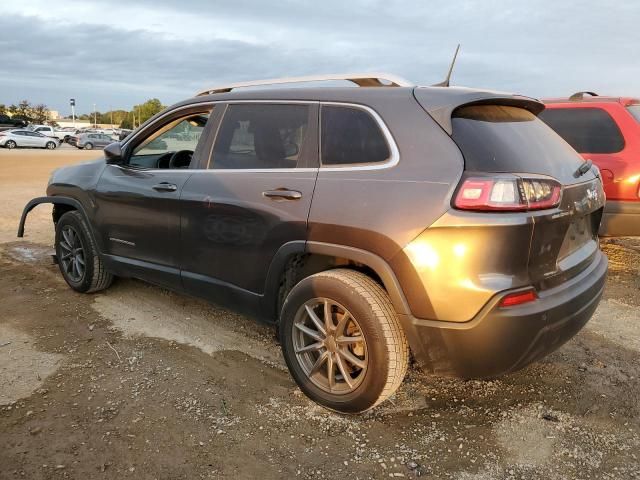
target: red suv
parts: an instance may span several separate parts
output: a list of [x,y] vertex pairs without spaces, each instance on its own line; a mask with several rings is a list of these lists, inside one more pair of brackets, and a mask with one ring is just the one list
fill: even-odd
[[545,99],[546,109],[538,116],[549,125],[586,159],[590,159],[600,168],[607,200],[599,235],[613,236],[640,235],[640,99],[624,97],[603,97],[591,92],[579,92],[566,99]]

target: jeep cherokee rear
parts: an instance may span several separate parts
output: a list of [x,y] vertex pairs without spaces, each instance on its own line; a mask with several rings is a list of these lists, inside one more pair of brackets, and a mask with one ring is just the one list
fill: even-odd
[[399,387],[409,362],[409,347],[416,361],[429,371],[466,377],[493,377],[522,367],[559,347],[588,321],[601,297],[607,266],[596,237],[605,199],[597,173],[535,116],[544,106],[527,97],[459,88],[414,87],[394,78],[388,88],[374,76],[344,77],[366,87],[259,90],[217,89],[170,107],[147,122],[121,143],[107,146],[104,160],[63,168],[54,172],[45,196],[27,204],[18,233],[23,235],[25,216],[38,203],[53,202],[57,257],[62,274],[72,288],[86,293],[106,288],[114,275],[139,278],[214,301],[277,324],[286,363],[302,391],[325,407],[342,412],[361,412],[379,404]]

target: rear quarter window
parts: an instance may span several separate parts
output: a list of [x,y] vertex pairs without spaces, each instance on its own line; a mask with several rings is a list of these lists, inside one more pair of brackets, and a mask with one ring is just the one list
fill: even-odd
[[579,108],[552,108],[546,109],[538,116],[569,143],[574,149],[580,153],[608,154],[620,152],[624,147],[625,143],[621,131],[609,113],[600,108]]
[[391,157],[390,148],[378,123],[369,112],[359,108],[345,106],[323,105],[321,112],[321,164],[327,166],[342,165],[372,164],[384,162]]
[[627,109],[632,116],[639,122],[640,122],[640,104],[633,104],[635,105],[631,105],[627,106]]

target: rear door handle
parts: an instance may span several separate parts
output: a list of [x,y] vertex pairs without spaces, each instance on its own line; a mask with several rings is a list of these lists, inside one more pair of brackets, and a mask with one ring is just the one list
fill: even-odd
[[153,186],[152,188],[157,191],[164,192],[173,192],[177,190],[177,185],[166,182],[162,182],[158,184]]
[[262,193],[264,197],[270,198],[276,200],[297,200],[302,198],[302,193],[298,191],[294,190],[280,189],[273,190],[269,190]]

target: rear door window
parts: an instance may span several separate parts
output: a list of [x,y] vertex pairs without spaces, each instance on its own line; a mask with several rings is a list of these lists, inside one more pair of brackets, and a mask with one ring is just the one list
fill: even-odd
[[523,108],[498,105],[473,105],[460,107],[452,114],[453,138],[464,156],[466,170],[477,172],[490,172],[533,173],[550,175],[558,179],[573,178],[573,174],[583,161],[581,157],[549,127],[532,113]]
[[552,108],[546,109],[538,116],[569,143],[574,149],[580,153],[608,154],[620,152],[624,147],[625,143],[619,128],[611,116],[604,110],[600,108],[584,108]]
[[389,146],[379,125],[370,113],[362,109],[347,106],[323,105],[321,112],[321,158],[323,166],[345,165],[372,164],[384,162],[390,158],[391,154]]
[[303,149],[309,133],[310,105],[304,104],[247,104],[232,104],[228,106],[218,132],[216,139],[210,169],[271,169],[296,168],[304,166],[302,161]]

